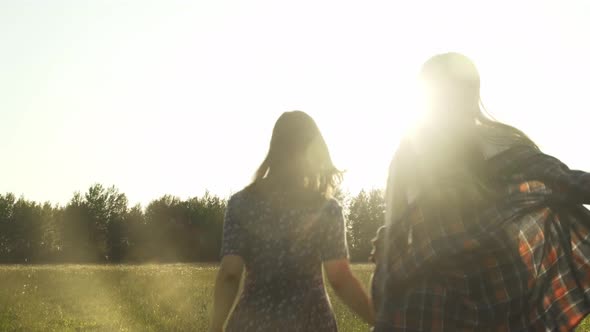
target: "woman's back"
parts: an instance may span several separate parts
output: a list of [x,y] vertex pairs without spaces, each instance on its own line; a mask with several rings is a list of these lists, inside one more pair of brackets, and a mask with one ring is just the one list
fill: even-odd
[[338,329],[325,291],[322,274],[322,265],[335,292],[345,304],[371,325],[374,320],[374,314],[368,296],[350,269],[346,241],[344,220],[341,207],[335,200],[328,198],[342,178],[342,173],[334,166],[327,146],[314,120],[303,112],[295,111],[283,113],[276,122],[267,155],[256,172],[253,182],[246,188],[232,197],[228,203],[224,224],[222,258],[216,282],[214,307],[210,331],[220,332],[238,293],[239,284],[245,267],[246,272],[243,291],[227,325],[226,331],[317,331],[332,332]]
[[236,194],[230,199],[225,224],[222,255],[239,255],[245,260],[246,272],[243,293],[228,324],[228,330],[246,331],[248,326],[252,326],[253,330],[268,331],[280,328],[290,330],[336,330],[336,324],[325,291],[322,274],[322,261],[347,257],[343,217],[340,205],[333,199],[325,199],[306,204],[294,202],[293,195],[283,192],[261,193],[247,189]]

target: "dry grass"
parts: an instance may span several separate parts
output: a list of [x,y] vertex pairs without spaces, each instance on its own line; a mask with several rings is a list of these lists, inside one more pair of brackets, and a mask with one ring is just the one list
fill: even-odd
[[[215,265],[174,264],[170,265],[112,266],[89,265],[5,266],[0,267],[0,331],[205,331],[207,326],[216,269]],[[367,326],[362,323],[335,298],[331,296],[341,332],[367,331]],[[355,273],[367,284],[371,270],[369,265],[355,265]],[[590,331],[590,324],[586,323],[578,331]]]

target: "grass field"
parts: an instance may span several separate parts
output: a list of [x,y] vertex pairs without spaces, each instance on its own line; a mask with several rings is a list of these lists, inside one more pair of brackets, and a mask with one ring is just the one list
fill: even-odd
[[[169,265],[114,266],[92,265],[0,266],[0,331],[205,331],[207,326],[216,269],[215,265],[174,264]],[[332,300],[339,324],[340,331],[367,331],[367,327],[350,313],[331,293]],[[367,284],[372,267],[366,265],[355,265],[356,274]],[[585,324],[577,331],[590,331],[590,324]]]
[[[211,304],[216,267],[211,265],[174,264],[168,265],[116,266],[92,265],[4,266],[0,266],[0,331],[206,331]],[[341,331],[367,331],[367,327],[331,296]],[[359,265],[355,267],[358,276],[367,282],[370,274],[370,266]]]

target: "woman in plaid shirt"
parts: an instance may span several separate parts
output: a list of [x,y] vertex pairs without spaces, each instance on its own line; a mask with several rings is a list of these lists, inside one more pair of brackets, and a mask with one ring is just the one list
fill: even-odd
[[534,142],[518,129],[493,120],[483,113],[479,95],[479,75],[473,63],[462,54],[448,53],[433,57],[423,65],[422,74],[428,115],[424,124],[403,140],[392,162],[387,189],[387,212],[386,229],[372,287],[377,315],[376,331],[571,331],[590,311],[590,213],[582,204],[590,204],[590,174],[571,170],[558,160],[541,152]]

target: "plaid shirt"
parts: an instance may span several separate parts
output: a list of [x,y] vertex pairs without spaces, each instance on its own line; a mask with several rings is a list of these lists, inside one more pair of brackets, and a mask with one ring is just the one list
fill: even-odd
[[426,195],[418,195],[414,202],[405,207],[400,217],[388,222],[384,246],[384,260],[378,261],[372,287],[377,311],[376,331],[570,331],[590,312],[590,212],[581,205],[590,203],[590,174],[570,170],[558,160],[527,147],[514,147],[488,160],[500,195],[493,203],[482,204],[471,201],[459,186],[449,185],[439,189],[437,194],[445,203],[445,212],[434,208]]

